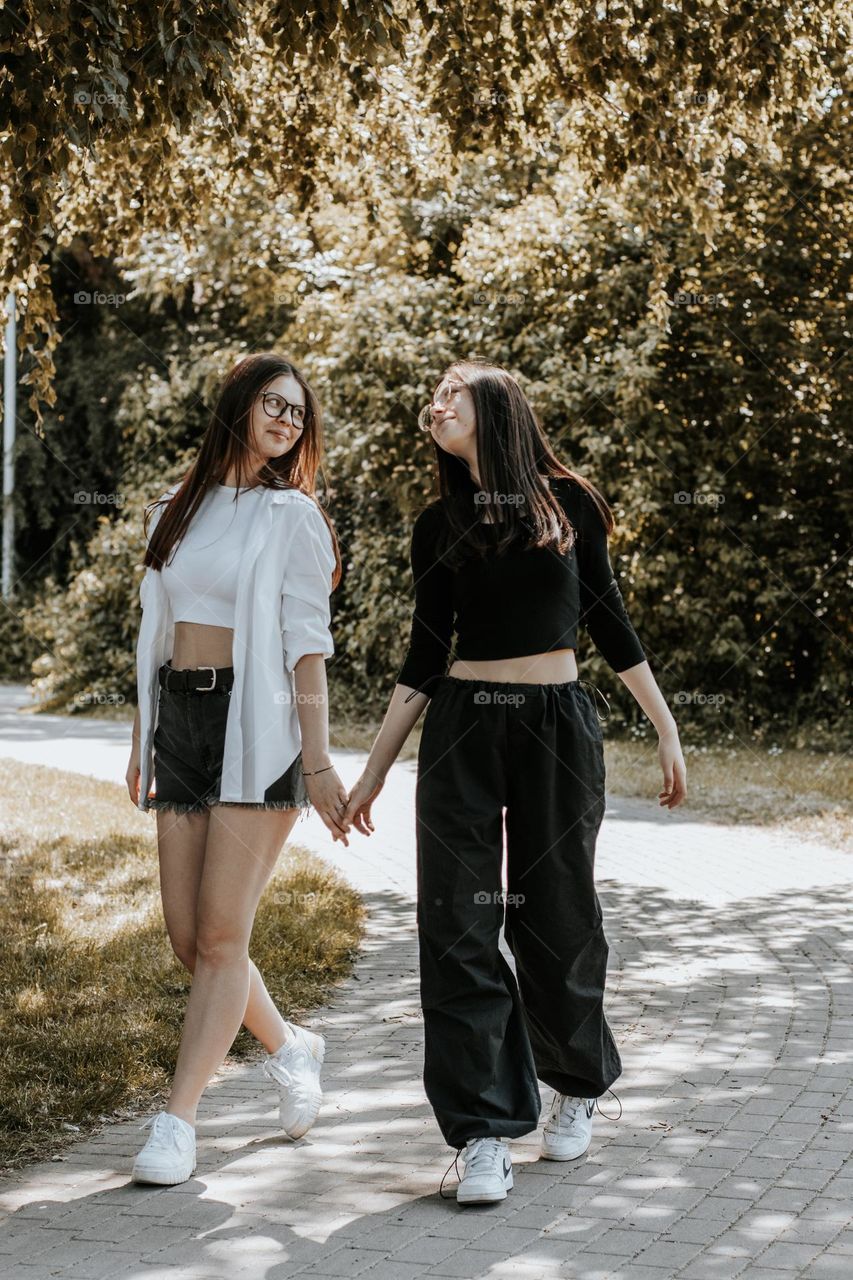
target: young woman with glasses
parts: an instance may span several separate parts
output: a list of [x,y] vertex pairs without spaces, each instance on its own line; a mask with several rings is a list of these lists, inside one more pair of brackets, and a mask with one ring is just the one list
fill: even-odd
[[155,503],[140,592],[143,612],[137,648],[138,705],[126,781],[131,799],[142,811],[156,810],[161,892],[166,926],[174,952],[193,977],[168,1105],[144,1124],[152,1130],[132,1169],[135,1181],[175,1185],[191,1177],[196,1165],[195,1116],[200,1097],[243,1024],[267,1048],[264,1071],[278,1088],[282,1128],[293,1139],[306,1132],[319,1111],[323,1038],[282,1019],[247,951],[258,902],[300,812],[312,804],[334,837],[348,843],[342,819],[347,795],[329,757],[325,659],[335,651],[329,629],[329,596],[341,575],[335,531],[314,496],[322,452],[321,415],[316,397],[298,369],[277,354],[256,354],[240,360],[226,377],[196,458],[184,477]]
[[[435,442],[439,496],[416,518],[410,549],[416,597],[410,643],[389,707],[362,776],[350,793],[345,819],[367,836],[375,829],[370,810],[390,767],[427,702],[418,760],[416,813],[420,974],[425,1036],[424,1085],[443,1135],[464,1159],[456,1200],[462,1205],[502,1200],[513,1185],[508,1140],[537,1129],[541,1105],[538,1080],[556,1091],[542,1137],[541,1155],[554,1160],[575,1160],[589,1147],[595,1102],[621,1075],[621,1060],[603,1009],[608,949],[594,878],[595,845],[605,808],[605,771],[602,734],[593,693],[579,677],[575,653],[580,624],[657,729],[664,784],[659,803],[672,809],[686,796],[686,772],[675,721],[656,683],[626,611],[609,559],[610,509],[597,488],[557,460],[517,382],[504,370],[488,363],[460,362],[446,370],[420,420]],[[498,948],[501,925],[515,960],[517,980]],[[507,870],[506,896],[501,879],[505,827]],[[446,670],[455,631],[454,662]]]

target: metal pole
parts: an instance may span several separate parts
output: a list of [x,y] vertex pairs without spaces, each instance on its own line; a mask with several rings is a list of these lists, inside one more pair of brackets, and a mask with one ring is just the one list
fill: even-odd
[[16,419],[16,317],[14,292],[7,294],[5,307],[7,318],[5,336],[4,382],[3,488],[2,575],[2,597],[5,601],[11,597],[14,571],[14,454]]

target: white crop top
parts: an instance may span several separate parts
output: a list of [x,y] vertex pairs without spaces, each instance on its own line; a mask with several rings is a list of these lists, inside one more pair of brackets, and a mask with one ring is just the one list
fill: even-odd
[[238,497],[236,487],[217,484],[208,490],[183,537],[162,569],[162,581],[170,601],[174,622],[193,622],[233,629],[241,563],[246,536],[259,499],[260,489],[255,487],[241,489]]

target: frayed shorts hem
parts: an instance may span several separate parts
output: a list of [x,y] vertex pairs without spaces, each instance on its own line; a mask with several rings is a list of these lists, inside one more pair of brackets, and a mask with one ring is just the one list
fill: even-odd
[[307,813],[312,806],[309,802],[296,802],[285,800],[273,800],[261,802],[245,802],[223,801],[217,798],[207,800],[184,802],[152,798],[147,801],[146,812],[166,811],[178,814],[204,812],[215,806],[228,807],[238,807],[259,810],[281,810],[296,809]]

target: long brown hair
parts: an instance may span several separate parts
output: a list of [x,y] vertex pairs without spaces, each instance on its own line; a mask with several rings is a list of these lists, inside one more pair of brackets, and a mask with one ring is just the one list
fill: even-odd
[[[306,404],[304,426],[296,443],[286,455],[266,461],[256,477],[258,487],[299,490],[317,501],[315,489],[317,475],[323,460],[322,417],[317,396],[297,367],[283,356],[270,352],[247,355],[234,365],[223,382],[197,456],[156,525],[142,563],[160,570],[167,561],[172,548],[181,540],[206,493],[214,485],[222,482],[234,465],[239,479],[236,501],[240,501],[239,488],[248,472],[249,438],[252,408],[257,397],[272,380],[281,375],[291,375],[303,390]],[[335,558],[332,589],[338,585],[341,575],[340,551],[335,529],[319,501],[318,507],[330,531]],[[145,537],[153,510],[162,498],[146,507],[143,524]]]
[[[594,485],[560,462],[549,445],[534,410],[515,378],[503,367],[483,360],[461,360],[448,366],[436,386],[446,377],[453,377],[470,391],[474,403],[480,490],[474,483],[467,463],[434,443],[440,496],[447,519],[447,543],[438,549],[449,564],[456,565],[468,554],[502,553],[510,548],[549,547],[561,553],[572,547],[575,534],[567,514],[543,477],[570,478],[590,494],[609,535],[614,524],[611,509]],[[476,509],[475,495],[481,493],[511,495],[514,500],[491,508],[499,534],[497,542],[490,540]]]

